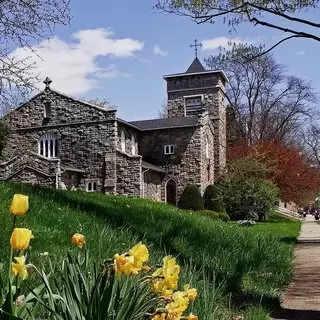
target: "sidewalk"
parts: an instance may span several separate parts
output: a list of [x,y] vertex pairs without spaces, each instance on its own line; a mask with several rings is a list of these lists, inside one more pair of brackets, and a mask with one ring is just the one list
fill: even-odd
[[315,221],[313,216],[308,215],[303,222],[300,234],[295,251],[294,279],[282,296],[282,306],[285,316],[282,318],[274,318],[277,319],[299,319],[304,320],[311,319],[315,320],[320,319],[320,222]]

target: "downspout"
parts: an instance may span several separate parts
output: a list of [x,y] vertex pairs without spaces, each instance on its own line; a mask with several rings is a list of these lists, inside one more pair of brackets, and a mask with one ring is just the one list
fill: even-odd
[[57,163],[56,174],[56,182],[55,180],[56,184],[56,189],[59,189],[59,183],[61,171],[60,162],[60,161],[59,159]]

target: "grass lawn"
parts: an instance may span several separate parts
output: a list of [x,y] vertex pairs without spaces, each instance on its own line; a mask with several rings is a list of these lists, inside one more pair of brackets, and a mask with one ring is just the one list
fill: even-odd
[[[179,210],[171,206],[146,200],[80,192],[60,191],[17,184],[0,183],[0,222],[0,261],[5,260],[8,255],[8,241],[11,231],[12,220],[8,213],[8,208],[14,192],[30,195],[30,209],[26,216],[18,218],[18,226],[30,228],[35,236],[28,259],[38,266],[45,265],[48,257],[59,260],[68,251],[77,252],[70,244],[72,233],[79,232],[87,237],[87,245],[91,253],[92,261],[103,261],[118,252],[122,253],[141,240],[149,246],[153,263],[160,263],[163,256],[169,254],[177,256],[182,268],[182,283],[190,282],[199,289],[199,297],[191,308],[202,320],[221,319],[230,319],[229,304],[229,295],[232,296],[232,307],[238,312],[240,305],[246,307],[241,313],[248,319],[266,319],[267,314],[264,308],[272,307],[279,302],[279,295],[283,287],[289,283],[292,275],[293,242],[287,241],[297,236],[301,222],[284,219],[276,215],[272,215],[270,220],[248,228],[238,226],[232,223],[221,222],[189,212]],[[42,252],[48,252],[48,256],[43,256]]]
[[260,222],[253,226],[253,231],[260,232],[264,234],[269,235],[276,237],[282,241],[288,243],[295,243],[298,235],[300,231],[301,223],[298,219],[291,219],[284,216],[276,212],[272,212],[269,216],[267,220]]

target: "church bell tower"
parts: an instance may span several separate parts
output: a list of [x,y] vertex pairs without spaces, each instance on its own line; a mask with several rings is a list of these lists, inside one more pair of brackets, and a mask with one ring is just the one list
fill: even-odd
[[221,70],[206,70],[197,57],[197,49],[199,45],[195,39],[195,44],[190,46],[195,47],[196,57],[186,71],[187,72],[167,75],[163,76],[167,83],[168,112],[167,117],[185,117],[199,115],[207,111],[214,127],[215,143],[214,148],[215,162],[220,169],[225,166],[226,152],[226,119],[225,96],[225,87],[227,80],[225,73]]

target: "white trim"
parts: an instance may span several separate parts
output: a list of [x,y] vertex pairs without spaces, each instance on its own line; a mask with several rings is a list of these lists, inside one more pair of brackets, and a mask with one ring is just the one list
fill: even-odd
[[49,159],[58,157],[58,151],[57,149],[58,145],[58,141],[57,137],[53,134],[48,133],[43,135],[38,139],[38,155],[42,156]]
[[[86,192],[96,192],[98,191],[98,187],[100,184],[100,183],[99,179],[87,179],[85,180]],[[89,187],[90,185],[90,189]]]
[[134,134],[132,134],[131,137],[131,151],[132,155],[136,155],[137,154],[137,150],[136,141]]
[[126,150],[126,138],[124,130],[122,130],[121,133],[121,139],[120,137],[121,141],[121,149],[124,153]]
[[[164,155],[173,155],[175,152],[175,145],[173,144],[169,144],[171,145],[164,145]],[[168,149],[168,153],[167,151],[166,149]]]
[[187,109],[186,111],[187,105],[187,99],[198,98],[202,99],[201,100],[201,106],[200,111],[201,111],[203,106],[204,100],[204,94],[194,94],[196,95],[191,95],[183,96],[184,106],[184,116],[190,116],[195,114],[187,115]]

